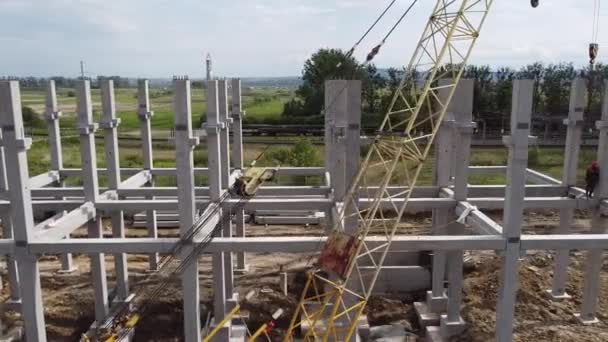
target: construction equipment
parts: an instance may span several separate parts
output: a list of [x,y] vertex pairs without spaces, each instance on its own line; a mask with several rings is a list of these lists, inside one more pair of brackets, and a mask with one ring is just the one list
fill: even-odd
[[[156,299],[174,277],[179,276],[191,263],[196,261],[216,234],[222,229],[223,218],[219,219],[217,224],[204,232],[203,228],[209,227],[208,222],[218,213],[225,215],[231,215],[232,211],[236,212],[246,204],[250,197],[243,197],[233,206],[232,210],[222,211],[222,203],[230,197],[229,193],[225,192],[217,203],[211,203],[197,219],[187,233],[172,247],[171,251],[159,261],[159,270],[155,273],[150,275],[150,278],[157,277],[166,277],[155,286],[151,288],[145,287],[135,294],[131,302],[124,302],[113,309],[113,314],[104,322],[98,326],[93,336],[82,335],[81,341],[86,342],[92,340],[109,342],[120,341],[129,336],[133,331],[149,307],[150,301]],[[199,237],[200,241],[194,242],[195,238]],[[187,251],[186,256],[181,255]]]
[[[323,248],[315,269],[309,273],[308,279],[284,340],[292,342],[298,329],[306,325],[307,330],[303,335],[303,340],[337,340],[346,341],[352,338],[360,317],[371,294],[412,192],[415,188],[424,163],[430,152],[432,144],[493,1],[489,0],[462,0],[452,1],[438,0],[397,90],[394,95],[386,116],[346,196],[331,233]],[[373,200],[362,206],[358,201],[360,189],[371,189],[367,197]],[[395,184],[404,190],[397,192],[388,192],[387,187]],[[365,238],[374,234],[373,244]],[[416,135],[415,131],[423,131],[423,135]],[[539,3],[532,1],[533,7]]]
[[[268,341],[272,341],[270,335],[276,325],[275,321],[282,316],[284,312],[283,309],[279,308],[273,314],[271,320],[261,325],[256,331],[252,332],[247,332],[248,336],[247,341],[250,342],[255,342],[259,337],[264,336]],[[218,323],[202,340],[202,342],[211,342],[220,330],[228,322],[234,319],[241,311],[241,305],[237,304],[233,309],[224,316],[223,320]],[[251,300],[254,296],[256,294],[255,291],[251,291],[246,295],[245,300]]]
[[250,167],[244,171],[246,172],[236,179],[233,186],[232,191],[235,194],[242,197],[250,197],[254,196],[260,186],[264,183],[273,180],[277,171],[277,168],[255,167]]

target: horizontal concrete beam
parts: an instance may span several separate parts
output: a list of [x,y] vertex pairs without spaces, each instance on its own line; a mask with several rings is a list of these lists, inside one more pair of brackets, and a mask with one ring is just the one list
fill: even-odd
[[34,238],[37,239],[43,239],[54,240],[61,239],[83,225],[91,219],[95,218],[96,212],[95,207],[92,202],[87,202],[80,207],[62,215],[54,221],[51,227],[43,227],[35,233]]
[[562,182],[554,178],[535,170],[528,168],[527,168],[525,173],[526,181],[531,182],[535,184],[547,184],[560,185],[563,183]]
[[121,182],[120,184],[120,188],[139,188],[147,183],[152,179],[152,175],[150,171],[147,170],[143,170],[131,176],[127,179],[126,180]]
[[[168,253],[178,240],[177,238],[127,238],[121,239],[113,238],[94,239],[90,238],[74,239],[58,241],[35,241],[31,243],[29,248],[32,253],[147,253],[155,252]],[[222,251],[243,252],[267,252],[306,253],[319,251],[320,245],[326,241],[326,237],[295,237],[276,237],[214,238],[205,249],[205,253],[214,253]],[[500,250],[504,248],[506,242],[502,237],[494,236],[413,236],[401,235],[394,238],[391,249],[403,251],[440,250]],[[371,247],[385,241],[382,237],[370,236],[366,239]]]
[[59,171],[49,171],[49,172],[35,176],[30,178],[30,188],[39,188],[44,187],[60,180],[60,176]]
[[[292,176],[296,175],[307,176],[323,176],[325,172],[324,167],[282,167],[277,170],[277,176]],[[176,176],[176,168],[153,168],[149,170],[153,176]],[[83,170],[79,169],[71,169],[68,168],[59,170],[60,175],[63,177],[69,177],[80,176]],[[121,168],[119,173],[123,176],[131,176],[143,170],[142,168]],[[194,175],[208,175],[208,168],[194,168]],[[107,169],[103,168],[98,168],[97,171],[100,176],[107,174]]]
[[456,215],[459,216],[463,214],[467,209],[472,209],[465,219],[465,222],[470,225],[475,229],[478,234],[485,235],[498,235],[502,234],[503,228],[497,223],[492,219],[486,215],[482,212],[474,208],[470,203],[466,202],[459,202],[456,207],[455,210]]
[[593,249],[601,249],[608,250],[608,234],[583,234],[579,235],[569,234],[557,234],[553,235],[522,235],[521,240],[521,248],[527,250],[546,250],[569,249],[578,249],[582,250]]

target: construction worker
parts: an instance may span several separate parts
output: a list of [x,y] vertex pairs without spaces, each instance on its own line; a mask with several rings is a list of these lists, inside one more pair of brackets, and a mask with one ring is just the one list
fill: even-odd
[[597,161],[593,161],[589,166],[586,171],[585,182],[586,180],[586,194],[587,198],[592,198],[594,190],[597,185],[599,181],[599,171],[600,173],[599,167]]

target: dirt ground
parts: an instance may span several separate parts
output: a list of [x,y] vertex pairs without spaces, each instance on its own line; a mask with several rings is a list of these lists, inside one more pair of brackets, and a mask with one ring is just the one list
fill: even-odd
[[[577,251],[571,253],[570,279],[567,290],[573,299],[557,303],[551,302],[544,293],[551,285],[553,261],[553,252],[531,251],[519,261],[520,286],[517,296],[515,334],[515,341],[608,341],[608,272],[603,272],[598,317],[602,323],[591,326],[582,326],[572,315],[580,309],[585,253]],[[248,313],[248,327],[252,329],[268,320],[278,307],[287,311],[278,321],[277,334],[285,328],[303,285],[303,271],[312,265],[315,256],[283,253],[248,253],[249,272],[235,275],[236,289],[243,296],[252,289],[264,289],[250,301],[244,303],[244,312]],[[58,274],[59,260],[56,256],[42,256],[40,265],[47,334],[50,341],[75,341],[89,328],[94,319],[93,292],[90,281],[89,258],[85,255],[74,255],[74,261],[77,271],[67,274]],[[462,314],[469,327],[456,341],[493,341],[500,258],[493,252],[466,252],[465,265],[464,300]],[[159,295],[149,302],[135,335],[137,341],[180,341],[183,316],[179,279],[170,279]],[[413,307],[413,302],[424,298],[424,293],[413,293],[399,298],[373,297],[367,307],[368,319],[373,326],[398,322],[415,334],[421,335]],[[146,290],[165,280],[152,276],[147,270],[147,255],[130,255],[128,260],[131,290],[136,292]],[[323,232],[319,227],[285,226],[255,226],[248,230],[249,236],[290,235],[322,236]],[[549,233],[558,225],[559,216],[556,211],[527,213],[524,229],[525,233]],[[203,307],[201,318],[203,325],[212,307],[212,281],[210,256],[200,257],[201,300]],[[431,219],[422,214],[410,217],[402,232],[427,233]],[[287,297],[280,290],[280,272],[294,273]],[[587,213],[580,212],[575,217],[574,230],[581,231],[588,229]],[[112,256],[107,255],[106,260],[109,289],[113,288],[115,279]],[[17,313],[6,311],[2,322],[8,328],[19,324]],[[0,293],[3,300],[9,296],[6,274],[2,274],[3,288]],[[160,229],[160,236],[176,236],[177,229]],[[128,229],[128,236],[141,236],[147,233],[142,229]],[[489,214],[500,222],[501,213],[497,211]],[[608,261],[602,270],[608,271]]]

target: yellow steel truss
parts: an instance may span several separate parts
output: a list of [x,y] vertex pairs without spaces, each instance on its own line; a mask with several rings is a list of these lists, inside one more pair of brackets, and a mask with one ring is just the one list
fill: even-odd
[[[394,236],[400,229],[403,216],[411,194],[422,171],[433,141],[493,1],[489,0],[438,0],[419,41],[376,137],[361,165],[358,173],[347,194],[330,236],[324,247],[317,269],[311,272],[284,340],[292,341],[297,329],[305,328],[303,340],[348,340],[355,334],[357,322],[371,294]],[[375,189],[367,190],[367,202],[359,201],[360,189]],[[352,247],[353,253],[344,256],[344,246]],[[344,264],[336,268],[336,260],[343,260]],[[333,254],[337,257],[328,259],[323,257]],[[400,187],[395,192],[393,186]]]

